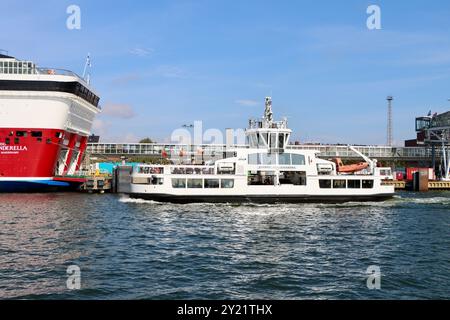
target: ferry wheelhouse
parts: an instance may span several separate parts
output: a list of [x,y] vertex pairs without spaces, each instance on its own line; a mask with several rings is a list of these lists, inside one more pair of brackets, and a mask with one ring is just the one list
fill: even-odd
[[360,171],[344,170],[340,172],[335,162],[318,158],[319,151],[309,150],[295,150],[289,147],[290,130],[286,119],[279,121],[273,121],[272,104],[271,98],[267,97],[265,103],[264,118],[249,121],[249,126],[246,132],[248,147],[227,150],[228,157],[216,161],[208,165],[148,165],[142,164],[135,167],[132,174],[130,197],[152,200],[183,203],[198,202],[254,202],[259,203],[294,202],[323,202],[372,201],[390,199],[394,194],[394,187],[383,183],[390,175],[390,168],[377,168],[376,161],[361,155],[366,161],[366,165],[355,169]]
[[96,114],[100,112],[98,96],[86,81],[74,73],[69,71],[49,68],[40,68],[31,61],[21,61],[15,58],[4,54],[0,54],[0,192],[41,190],[58,187],[71,187],[76,178],[72,180],[68,177],[74,176],[80,169],[83,156],[86,149],[88,137]]

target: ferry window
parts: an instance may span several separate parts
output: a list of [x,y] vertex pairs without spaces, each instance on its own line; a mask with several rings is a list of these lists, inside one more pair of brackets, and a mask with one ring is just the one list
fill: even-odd
[[331,180],[319,180],[319,184],[320,188],[324,188],[329,189],[331,188]]
[[162,185],[163,183],[163,178],[159,178],[154,176],[152,176],[150,180],[149,178],[150,182],[150,184],[153,185]]
[[274,185],[275,180],[275,176],[273,171],[257,171],[256,174],[251,172],[248,173],[248,185]]
[[14,142],[15,144],[19,144],[19,138],[15,137],[17,138],[14,138]]
[[365,189],[370,189],[374,187],[374,183],[373,180],[362,180],[362,188]]
[[268,140],[268,133],[262,133],[264,134],[260,134],[260,136],[259,140],[258,145],[263,146],[267,146]]
[[204,187],[207,188],[219,188],[219,179],[205,179],[204,182]]
[[359,180],[348,180],[348,188],[355,189],[360,189],[361,187],[361,181]]
[[221,182],[221,188],[233,188],[234,186],[234,179],[222,179]]
[[16,136],[19,137],[27,137],[27,132],[25,131],[16,131]]
[[193,174],[194,173],[194,169],[192,168],[186,168],[186,174]]
[[270,134],[270,148],[276,148],[276,144],[277,140],[276,138],[278,136],[274,133],[271,133],[273,134]]
[[42,137],[42,131],[32,131],[31,134],[32,137]]
[[284,147],[284,134],[279,134],[278,147],[278,148],[283,149]]
[[175,188],[186,188],[186,179],[172,179],[172,187]]
[[203,186],[202,179],[189,179],[188,178],[187,183],[188,188],[202,188]]
[[255,147],[253,146],[257,146],[257,139],[256,134],[251,134],[249,137],[249,142],[250,146]]
[[346,187],[346,180],[333,180],[333,188],[338,189],[345,189]]
[[10,144],[10,138],[6,138],[5,140],[5,144]]
[[262,156],[262,164],[267,165],[276,165],[276,156],[275,154],[271,154],[263,153]]
[[259,154],[255,153],[253,154],[249,154],[248,157],[248,164],[253,165],[261,164],[260,163],[259,158]]
[[291,165],[291,154],[287,153],[284,153],[279,155],[279,165]]
[[279,182],[282,186],[284,184],[297,185],[306,185],[306,172],[302,171],[281,171],[279,177]]
[[305,159],[304,155],[296,154],[292,154],[292,165],[305,165]]

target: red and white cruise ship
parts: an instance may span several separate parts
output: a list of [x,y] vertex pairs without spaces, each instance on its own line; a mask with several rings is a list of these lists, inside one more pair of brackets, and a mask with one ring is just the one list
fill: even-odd
[[32,61],[21,61],[8,55],[0,54],[0,192],[29,191],[36,191],[72,186],[70,177],[75,176],[80,169],[87,142],[95,116],[100,112],[98,95],[94,92],[88,83],[73,72],[63,70],[37,67]]

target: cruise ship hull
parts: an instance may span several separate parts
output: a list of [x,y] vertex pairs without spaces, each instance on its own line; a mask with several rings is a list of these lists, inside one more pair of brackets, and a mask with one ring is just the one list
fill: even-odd
[[48,192],[65,190],[69,190],[77,187],[67,182],[54,181],[52,178],[46,179],[25,179],[27,180],[15,179],[14,178],[10,180],[0,180],[0,193],[5,193],[28,192]]
[[98,106],[99,98],[89,89],[89,85],[82,79],[70,72],[62,70],[51,70],[37,68],[34,64],[22,62],[10,57],[0,55],[0,192],[29,192],[63,190],[69,190],[80,185],[78,181],[63,181],[58,177],[71,177],[79,174],[90,131],[96,114],[100,112]]

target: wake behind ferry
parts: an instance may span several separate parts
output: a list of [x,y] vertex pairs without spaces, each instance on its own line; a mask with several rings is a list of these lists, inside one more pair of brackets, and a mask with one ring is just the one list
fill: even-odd
[[79,181],[73,177],[81,167],[81,163],[95,115],[99,112],[99,97],[92,89],[87,81],[70,71],[37,67],[32,61],[21,61],[8,55],[0,54],[0,192],[31,191],[41,191],[59,188],[74,187]]
[[258,203],[297,202],[334,202],[386,200],[394,196],[394,186],[385,184],[385,180],[392,177],[391,168],[379,168],[375,159],[370,159],[354,149],[365,161],[354,165],[344,165],[340,159],[325,160],[318,157],[319,151],[309,150],[296,150],[289,147],[289,139],[292,132],[288,127],[287,120],[273,121],[272,99],[268,96],[265,100],[265,111],[262,119],[250,120],[246,132],[247,148],[237,148],[228,152],[229,156],[208,165],[150,165],[142,164],[134,167],[129,197],[151,200],[180,203],[201,202],[254,202]]

